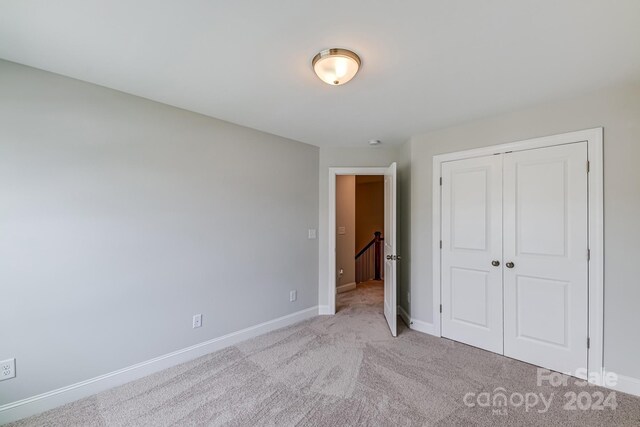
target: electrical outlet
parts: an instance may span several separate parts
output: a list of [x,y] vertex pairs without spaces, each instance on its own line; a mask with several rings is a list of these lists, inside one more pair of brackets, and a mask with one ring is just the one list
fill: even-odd
[[297,292],[296,290],[292,290],[291,292],[290,290],[290,302],[293,302],[297,300]]
[[198,328],[202,326],[202,314],[197,314],[193,316],[192,328]]
[[308,229],[308,239],[316,239],[317,236],[316,229]]
[[11,358],[13,359],[8,359],[0,362],[0,381],[15,378],[16,375],[15,370],[15,358]]

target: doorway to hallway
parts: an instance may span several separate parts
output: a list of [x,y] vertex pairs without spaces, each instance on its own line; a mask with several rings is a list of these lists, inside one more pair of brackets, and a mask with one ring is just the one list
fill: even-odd
[[[340,292],[348,292],[358,287],[357,283],[367,282],[370,286],[376,286],[369,281],[377,281],[383,292],[383,313],[392,335],[397,336],[396,277],[396,262],[399,258],[396,253],[396,164],[392,163],[389,167],[355,168],[330,168],[329,173],[330,182],[329,191],[329,313],[336,314],[336,295]],[[358,177],[363,188],[362,194],[367,194],[367,190],[378,194],[382,193],[382,210],[378,211],[374,206],[360,207],[366,210],[366,214],[362,215],[360,233],[357,233],[356,218],[356,189]],[[358,247],[355,239],[359,234]],[[358,267],[356,271],[356,257]],[[373,199],[377,197],[366,197]]]
[[384,177],[380,175],[343,175],[336,178],[336,286],[337,293],[352,291],[360,284],[369,281],[377,281],[381,286],[384,275],[384,261],[383,257],[384,249]]

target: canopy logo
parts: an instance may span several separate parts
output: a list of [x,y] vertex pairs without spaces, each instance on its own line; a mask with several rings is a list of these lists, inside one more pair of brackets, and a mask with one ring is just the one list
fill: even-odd
[[[562,374],[538,367],[537,374],[537,386],[558,388],[571,385],[588,388],[580,392],[568,391],[564,393],[563,410],[613,410],[617,409],[616,393],[612,391],[598,390],[594,384],[610,387],[617,385],[618,377],[614,372],[589,373],[587,369],[578,369],[573,375],[577,376],[572,378],[572,373]],[[555,392],[546,393],[540,392],[514,392],[509,394],[505,388],[499,386],[491,392],[483,392],[479,393],[469,392],[464,395],[463,402],[468,407],[491,408],[494,415],[507,415],[507,409],[523,407],[526,412],[535,411],[539,413],[546,413],[550,408],[556,395]],[[586,378],[581,379],[575,377]]]
[[486,392],[482,392],[478,394],[472,392],[466,393],[463,399],[464,404],[469,407],[491,407],[494,415],[507,415],[507,407],[512,407],[516,408],[524,406],[526,412],[536,409],[538,413],[544,413],[548,411],[551,405],[555,393],[550,393],[548,397],[541,393],[528,392],[524,393],[515,392],[508,395],[506,389],[502,387],[497,387],[492,393]]

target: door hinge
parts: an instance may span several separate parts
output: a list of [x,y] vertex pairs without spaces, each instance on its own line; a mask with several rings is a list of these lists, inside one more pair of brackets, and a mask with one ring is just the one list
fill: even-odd
[[587,161],[587,166],[586,168],[588,174],[590,171],[590,161]]
[[443,183],[443,181],[442,176],[441,178],[440,176],[439,183],[441,187]]
[[440,307],[440,313],[442,313],[442,305],[441,303],[439,309]]
[[591,253],[589,248],[587,251],[587,260],[590,261],[591,257]]
[[439,243],[440,249],[442,249],[443,245],[442,241],[441,239]]
[[588,336],[587,341],[587,348],[590,349],[590,339]]

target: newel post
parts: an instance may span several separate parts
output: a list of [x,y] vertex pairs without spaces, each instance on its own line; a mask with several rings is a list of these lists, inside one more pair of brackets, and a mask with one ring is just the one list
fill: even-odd
[[381,280],[381,253],[382,249],[381,244],[381,232],[378,231],[374,233],[375,239],[374,237],[375,259],[375,273],[374,280]]

